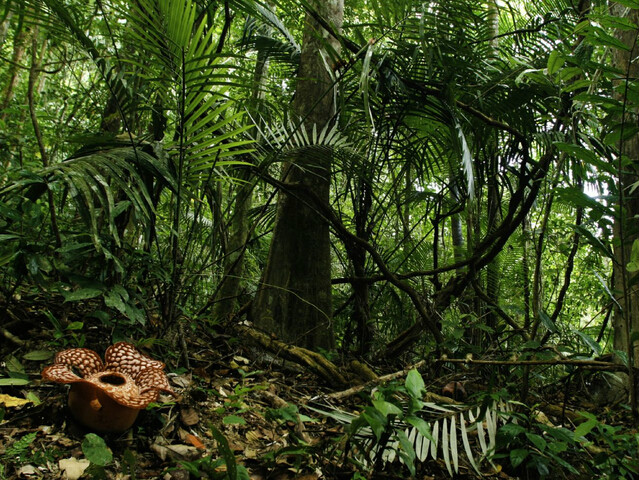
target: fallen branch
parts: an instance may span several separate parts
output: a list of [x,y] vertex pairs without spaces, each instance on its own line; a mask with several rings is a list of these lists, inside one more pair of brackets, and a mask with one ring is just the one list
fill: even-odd
[[[288,402],[287,402],[277,395],[267,390],[261,391],[261,395],[267,399],[276,409],[288,407]],[[298,414],[296,425],[296,431],[302,440],[308,444],[312,444],[312,440],[306,431],[304,424]]]
[[435,363],[452,363],[468,365],[506,365],[521,366],[544,365],[552,366],[553,365],[566,365],[576,367],[587,368],[599,370],[620,371],[627,371],[627,366],[620,364],[594,360],[579,360],[560,358],[556,358],[548,360],[487,360],[468,358],[460,359],[448,358],[444,356],[439,359],[435,360]]
[[253,328],[246,325],[240,325],[236,327],[239,334],[256,344],[271,352],[278,357],[289,360],[306,367],[333,386],[341,387],[349,383],[345,377],[341,373],[339,368],[320,354],[304,348],[288,344]]
[[23,346],[25,345],[25,341],[24,341],[13,334],[4,328],[0,328],[0,331],[5,338],[10,341],[19,346]]
[[353,395],[373,386],[375,386],[400,377],[406,376],[411,369],[418,369],[425,364],[425,360],[421,360],[413,365],[397,372],[377,377],[376,379],[367,382],[363,384],[352,387],[346,390],[326,395],[326,399],[342,399]]

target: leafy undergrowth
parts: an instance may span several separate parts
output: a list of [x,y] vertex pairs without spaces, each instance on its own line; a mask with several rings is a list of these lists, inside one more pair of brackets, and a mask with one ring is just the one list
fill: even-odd
[[[141,413],[133,428],[121,435],[108,434],[96,435],[82,428],[70,417],[66,403],[66,386],[41,382],[40,370],[50,362],[55,351],[81,345],[104,353],[106,332],[84,325],[61,336],[32,323],[20,340],[4,342],[0,353],[3,357],[0,436],[0,478],[87,478],[130,479],[155,478],[182,480],[193,478],[268,479],[363,478],[478,478],[482,475],[497,478],[592,478],[595,472],[603,478],[636,478],[637,433],[607,425],[585,412],[567,428],[558,425],[558,419],[515,403],[506,409],[500,396],[484,393],[474,410],[451,404],[423,401],[425,391],[438,389],[414,369],[396,382],[339,398],[327,396],[332,392],[294,364],[279,362],[231,337],[200,332],[188,337],[189,369],[185,368],[179,355],[162,342],[155,342],[151,355],[166,362],[172,388],[179,393],[178,398],[164,397]],[[439,413],[442,420],[424,420],[424,412]],[[496,455],[490,458],[481,453],[496,450]],[[442,443],[450,446],[443,455]]]

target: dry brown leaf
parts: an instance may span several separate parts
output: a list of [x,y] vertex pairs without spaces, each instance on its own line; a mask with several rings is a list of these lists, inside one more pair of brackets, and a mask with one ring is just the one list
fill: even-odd
[[199,421],[199,415],[197,411],[190,407],[182,409],[180,413],[180,417],[182,421],[185,425],[190,426],[196,425]]
[[185,445],[163,445],[156,443],[149,448],[164,461],[168,458],[187,460],[192,460],[197,458],[200,456],[200,452],[196,447]]
[[185,388],[191,385],[192,381],[192,375],[193,374],[189,373],[187,374],[171,376],[169,377],[171,382],[176,385],[180,387]]
[[30,465],[25,465],[20,468],[18,472],[18,476],[21,478],[28,478],[35,475],[39,473],[39,472],[34,466]]
[[248,431],[245,436],[248,441],[251,442],[256,442],[264,438],[263,433],[260,432],[256,430],[251,430],[253,431]]
[[205,446],[200,439],[196,436],[192,434],[187,434],[186,439],[186,441],[190,443],[192,445],[199,450],[205,450]]
[[253,449],[249,448],[245,448],[243,452],[244,457],[247,459],[256,459],[257,457],[257,451]]

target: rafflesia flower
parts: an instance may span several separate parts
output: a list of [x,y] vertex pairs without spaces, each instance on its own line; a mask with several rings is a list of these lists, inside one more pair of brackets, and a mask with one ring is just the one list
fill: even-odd
[[110,346],[106,351],[104,364],[96,352],[83,348],[75,348],[62,351],[56,354],[54,364],[45,368],[41,373],[44,380],[71,384],[68,401],[69,407],[76,420],[90,429],[101,432],[121,432],[131,427],[140,411],[150,403],[156,401],[161,391],[175,395],[171,389],[164,371],[165,364],[143,355],[130,343],[120,342]]

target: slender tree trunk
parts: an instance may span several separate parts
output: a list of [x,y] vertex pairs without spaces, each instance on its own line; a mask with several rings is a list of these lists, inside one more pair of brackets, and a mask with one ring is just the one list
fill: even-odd
[[[494,232],[501,220],[501,196],[497,179],[498,167],[498,159],[495,152],[490,149],[488,161],[489,163],[487,193],[488,198],[487,203],[487,214],[488,220],[487,231],[490,233]],[[489,298],[497,305],[499,304],[501,265],[499,254],[493,260],[487,267],[486,274],[486,292]],[[494,331],[497,325],[497,315],[490,306],[486,311],[486,324],[493,332],[486,332],[485,341],[485,345],[490,345],[494,338]]]
[[[359,354],[364,356],[370,354],[375,333],[374,325],[370,322],[369,284],[365,282],[355,282],[352,284],[354,299],[354,307],[352,321],[356,325],[359,347]],[[370,211],[372,205],[371,188],[364,179],[358,179],[358,191],[356,196],[355,221],[356,233],[359,238],[369,241],[371,232],[369,222]],[[347,243],[346,247],[353,266],[353,270],[355,278],[362,278],[366,276],[366,261],[367,257],[366,250],[360,245]]]
[[[240,168],[238,175],[241,182],[237,189],[231,223],[230,236],[228,242],[228,249],[224,262],[224,274],[216,296],[216,303],[214,309],[214,318],[219,319],[227,319],[236,311],[244,270],[244,256],[249,234],[249,220],[248,215],[253,199],[253,185],[250,181],[252,176],[249,170]],[[252,109],[258,114],[254,117],[259,120],[259,103],[263,97],[263,90],[268,69],[268,58],[264,51],[260,51],[257,58],[253,80],[253,89],[251,97]],[[258,134],[257,129],[253,129],[253,137],[257,138]]]
[[[490,137],[491,144],[485,148],[488,163],[487,180],[487,212],[488,222],[487,229],[489,233],[493,232],[501,220],[501,195],[498,182],[499,159],[497,155],[498,150],[495,146],[497,142],[496,138]],[[499,306],[501,264],[500,257],[496,256],[486,269],[486,293],[493,303]],[[488,20],[491,32],[491,49],[496,55],[496,49],[498,45],[499,25],[499,7],[496,0],[488,0]],[[497,325],[498,318],[492,308],[488,307],[486,311],[486,324],[492,331],[485,334],[485,345],[490,345],[494,338],[494,331]]]
[[5,121],[8,115],[5,111],[9,106],[15,95],[15,89],[19,80],[19,66],[25,54],[29,32],[25,29],[23,21],[23,15],[21,11],[14,35],[13,44],[13,51],[11,61],[8,68],[7,82],[3,91],[0,107],[0,119]]
[[[49,159],[44,140],[39,125],[36,113],[36,107],[34,97],[34,90],[40,71],[40,67],[45,54],[47,40],[44,38],[40,58],[38,55],[38,32],[36,28],[32,33],[31,58],[31,65],[29,71],[27,98],[28,102],[30,115],[43,166],[45,169],[49,164]],[[53,192],[50,188],[47,188],[47,195],[51,224],[51,230],[55,241],[56,247],[62,247],[62,241],[57,222],[57,215],[55,207],[55,200]]]
[[[284,166],[282,177],[283,183],[295,185],[295,192],[280,192],[276,222],[268,258],[260,288],[253,303],[251,315],[257,326],[274,333],[285,340],[306,347],[331,349],[335,346],[332,325],[331,274],[329,225],[312,206],[314,197],[328,204],[329,198],[331,167],[331,153],[325,148],[319,149],[310,147],[305,149],[297,155],[293,162]],[[293,105],[294,115],[303,120],[303,127],[311,134],[314,127],[319,132],[334,116],[333,83],[322,54],[323,46],[328,43],[337,52],[340,44],[327,34],[311,16],[307,14],[295,99]],[[343,13],[343,0],[317,0],[311,3],[320,15],[337,29],[341,28]]]
[[0,22],[0,48],[3,46],[6,39],[6,37],[11,25],[11,20],[13,13],[10,9],[5,15]]
[[[619,200],[614,227],[614,249],[615,261],[613,265],[613,281],[622,310],[616,309],[613,319],[615,349],[627,353],[631,367],[639,367],[639,343],[633,334],[639,333],[639,286],[636,279],[639,272],[629,273],[626,266],[630,260],[632,244],[639,239],[639,224],[636,219],[639,215],[639,190],[631,188],[639,179],[639,134],[635,134],[629,138],[624,139],[619,146],[621,155],[631,160],[631,164],[624,166],[619,162],[618,190]],[[639,63],[637,59],[639,52],[636,30],[624,30],[616,31],[616,37],[627,46],[629,50],[613,49],[613,66],[625,73],[625,78],[620,78],[616,85],[632,89],[628,80],[639,78]],[[639,21],[639,10],[629,8],[617,3],[612,3],[611,10],[613,15],[625,18],[636,25]],[[635,420],[639,418],[637,402],[636,380],[630,368],[629,383],[631,394],[631,402]],[[629,128],[638,123],[638,110],[626,107],[625,117],[621,119]],[[626,104],[623,94],[620,94],[620,100]]]

